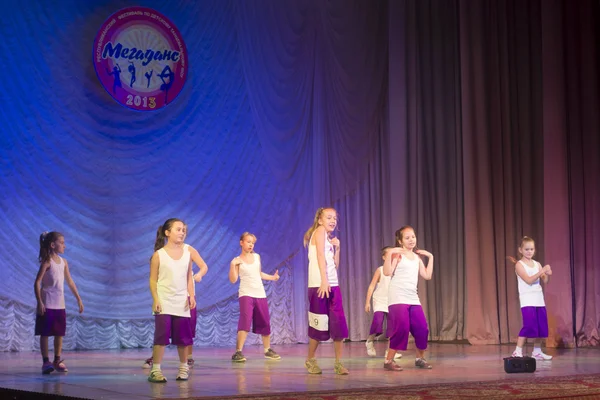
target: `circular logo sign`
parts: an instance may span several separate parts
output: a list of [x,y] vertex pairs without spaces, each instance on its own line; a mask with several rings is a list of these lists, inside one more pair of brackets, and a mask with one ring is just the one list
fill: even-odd
[[186,81],[189,66],[186,47],[180,33],[173,23],[160,13],[150,8],[138,7],[130,7],[117,11],[105,21],[98,33],[94,42],[93,53],[93,60],[96,73],[101,83],[116,101],[125,106],[137,110],[147,111],[159,109],[171,103],[181,91]]

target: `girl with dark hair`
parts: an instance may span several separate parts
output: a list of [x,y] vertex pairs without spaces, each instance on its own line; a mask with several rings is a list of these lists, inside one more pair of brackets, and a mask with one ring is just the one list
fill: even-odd
[[[432,279],[434,256],[428,251],[417,249],[416,245],[417,241],[414,229],[409,226],[405,226],[396,231],[395,236],[396,247],[389,249],[383,265],[383,274],[391,277],[388,294],[388,322],[387,335],[390,339],[389,348],[384,365],[384,370],[399,371],[403,369],[395,363],[394,358],[398,350],[407,350],[409,332],[415,338],[416,353],[415,366],[424,369],[431,369],[431,366],[424,357],[427,346],[429,332],[427,322],[417,292],[417,285],[419,276],[426,280]],[[424,256],[429,260],[426,267],[419,256]]]
[[[40,335],[40,348],[43,359],[42,374],[49,374],[54,371],[61,372],[69,371],[61,358],[63,339],[66,332],[66,317],[64,293],[64,281],[68,285],[77,300],[80,314],[85,309],[69,270],[67,261],[60,256],[66,249],[64,235],[54,232],[45,232],[40,235],[40,244],[39,259],[40,267],[36,277],[34,286],[37,303],[37,312],[35,326],[35,335]],[[50,363],[48,349],[48,336],[54,336],[54,361]]]
[[155,316],[155,329],[152,367],[148,380],[154,383],[162,383],[167,381],[161,370],[161,362],[164,355],[165,346],[171,343],[177,346],[180,363],[176,380],[187,380],[189,376],[189,367],[187,361],[187,354],[193,342],[190,309],[196,308],[194,281],[192,273],[192,261],[200,266],[205,264],[197,251],[190,246],[184,243],[187,231],[183,221],[176,218],[171,218],[158,228],[154,247],[155,251],[150,262],[150,288],[153,299],[152,309]]

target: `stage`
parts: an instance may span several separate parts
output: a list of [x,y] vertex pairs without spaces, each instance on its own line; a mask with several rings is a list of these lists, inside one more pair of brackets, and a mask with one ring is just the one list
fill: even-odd
[[402,387],[416,385],[439,385],[502,380],[508,383],[525,380],[581,375],[600,374],[600,351],[596,349],[548,349],[548,353],[555,356],[553,361],[539,362],[535,374],[505,374],[502,358],[511,354],[513,345],[472,346],[465,344],[430,343],[428,359],[433,366],[433,370],[419,370],[414,367],[414,351],[408,350],[398,362],[405,370],[400,372],[384,371],[382,356],[387,342],[377,342],[378,357],[367,357],[364,341],[344,344],[344,363],[350,371],[349,376],[336,376],[333,372],[333,345],[329,343],[322,344],[318,354],[323,375],[309,375],[303,366],[307,349],[307,344],[274,346],[283,358],[278,361],[264,359],[260,348],[255,346],[247,347],[244,352],[248,362],[239,364],[231,362],[232,348],[194,348],[194,356],[196,363],[187,382],[175,381],[177,365],[175,348],[168,348],[161,368],[169,381],[165,384],[153,384],[146,381],[149,370],[142,369],[143,360],[150,355],[150,349],[66,352],[63,356],[69,369],[69,373],[41,375],[41,360],[38,353],[0,353],[0,388],[15,389],[25,392],[4,392],[3,398],[44,398],[43,394],[68,397],[100,399],[127,399],[225,397],[242,395],[246,398],[263,395],[287,394],[286,399],[298,398],[315,392],[364,391],[385,388],[394,389],[395,393],[402,394]]

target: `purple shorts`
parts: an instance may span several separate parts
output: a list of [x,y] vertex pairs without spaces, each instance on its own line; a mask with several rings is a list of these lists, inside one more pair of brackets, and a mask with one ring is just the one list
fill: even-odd
[[334,340],[342,340],[348,337],[348,329],[344,312],[341,292],[339,286],[332,286],[328,297],[319,298],[317,294],[318,288],[314,287],[308,288],[309,308],[309,323],[308,334],[309,338],[319,341],[325,341],[331,338]]
[[240,311],[238,325],[238,331],[244,331],[249,332],[252,324],[252,332],[259,335],[264,336],[270,335],[270,319],[267,298],[255,298],[248,296],[243,296],[239,298]]
[[545,307],[526,306],[521,308],[523,322],[523,326],[519,334],[520,337],[533,338],[548,338],[548,327],[547,312]]
[[384,331],[383,332],[383,327],[384,319],[388,319],[387,318],[388,313],[380,311],[376,311],[378,312],[374,312],[369,334],[377,336],[381,335]]
[[429,333],[426,319],[422,307],[419,305],[395,304],[388,307],[388,320],[387,335],[390,339],[389,347],[394,350],[407,350],[409,333],[413,335],[417,349],[424,350],[427,348],[428,336]]
[[188,346],[193,344],[191,322],[191,318],[187,317],[175,316],[167,314],[159,314],[155,316],[155,324],[154,345],[169,345],[171,338],[171,343],[177,346]]
[[35,335],[44,336],[65,336],[66,332],[66,309],[46,309],[44,316],[36,315],[35,328]]

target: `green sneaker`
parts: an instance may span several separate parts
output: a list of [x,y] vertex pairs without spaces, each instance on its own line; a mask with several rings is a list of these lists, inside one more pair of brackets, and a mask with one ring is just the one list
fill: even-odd
[[161,370],[152,370],[148,378],[148,381],[154,383],[166,383],[167,381],[166,377],[163,374]]
[[312,358],[305,361],[305,366],[308,371],[309,374],[322,374],[322,369],[318,366],[316,358]]
[[236,351],[232,356],[232,361],[235,362],[245,362],[246,360],[246,359],[242,353],[241,351]]
[[348,375],[349,373],[348,369],[344,367],[342,363],[340,361],[336,361],[334,365],[334,370],[335,374],[340,375]]

